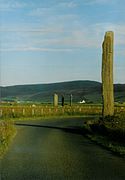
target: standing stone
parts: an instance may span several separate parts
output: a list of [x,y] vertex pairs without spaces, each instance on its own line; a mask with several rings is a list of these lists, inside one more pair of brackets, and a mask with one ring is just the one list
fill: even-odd
[[58,106],[58,95],[56,94],[54,94],[54,106]]
[[64,96],[62,96],[62,106],[64,106]]
[[70,98],[70,106],[72,106],[73,95],[71,93]]
[[103,112],[103,117],[109,116],[113,116],[114,114],[114,96],[113,79],[113,47],[114,39],[114,35],[112,31],[108,31],[110,32],[106,32],[103,43],[102,47],[103,51],[102,56],[102,89],[103,105],[103,109],[102,114]]

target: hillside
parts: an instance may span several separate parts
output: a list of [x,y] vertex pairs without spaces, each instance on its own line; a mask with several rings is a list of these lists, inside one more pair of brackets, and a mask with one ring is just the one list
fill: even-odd
[[[96,103],[101,102],[101,83],[94,81],[72,81],[70,82],[65,82],[48,84],[44,84],[26,85],[20,85],[14,86],[0,87],[1,96],[2,100],[13,100],[30,101],[49,102],[51,103],[53,98],[53,94],[56,93],[58,94],[61,99],[61,95],[64,95],[66,101],[69,101],[69,95],[72,94],[73,96],[73,100],[74,102],[78,102],[84,99],[85,100],[89,103],[92,102],[92,103]],[[115,101],[119,101],[121,102],[125,101],[125,84],[116,84],[114,85],[115,89]]]

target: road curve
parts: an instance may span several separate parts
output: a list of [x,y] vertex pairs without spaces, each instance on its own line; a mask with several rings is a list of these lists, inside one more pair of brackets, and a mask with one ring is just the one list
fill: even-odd
[[[82,125],[84,118],[69,118],[67,119],[44,120],[40,121],[26,121],[21,124],[21,122],[17,122],[17,134],[7,153],[4,157],[0,162],[0,180],[40,180],[38,179],[45,180],[51,179],[54,180],[71,180],[69,179],[78,180],[120,180],[125,179],[125,159],[115,156],[110,152],[94,144],[87,139],[82,135],[69,129]],[[64,131],[66,127],[68,130]]]

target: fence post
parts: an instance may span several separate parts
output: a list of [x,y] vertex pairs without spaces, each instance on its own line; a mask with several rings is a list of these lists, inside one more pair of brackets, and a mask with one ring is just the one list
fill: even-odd
[[32,110],[32,116],[36,115],[35,114],[35,110],[33,108]]
[[2,108],[0,111],[0,117],[2,117],[3,113]]
[[25,109],[23,109],[23,116],[25,116]]
[[41,109],[41,115],[43,115],[43,109]]
[[12,116],[15,117],[15,109],[12,109]]

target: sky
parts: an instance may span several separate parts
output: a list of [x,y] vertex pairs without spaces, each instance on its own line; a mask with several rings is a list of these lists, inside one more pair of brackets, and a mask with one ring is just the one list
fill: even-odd
[[114,83],[125,83],[125,5],[125,0],[50,0],[0,0],[0,86],[6,86],[22,84],[52,83],[57,82],[79,80],[88,80],[101,81],[102,46],[104,35],[106,31],[114,31],[115,40],[114,41]]

